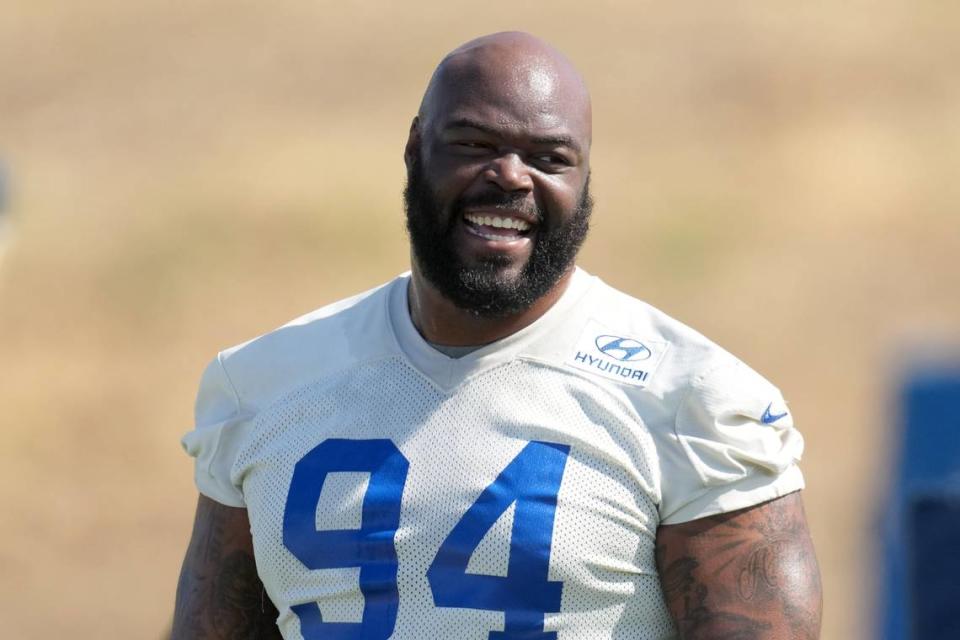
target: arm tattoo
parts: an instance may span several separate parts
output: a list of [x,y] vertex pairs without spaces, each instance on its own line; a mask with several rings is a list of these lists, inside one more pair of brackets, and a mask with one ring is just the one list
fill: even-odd
[[256,570],[246,510],[226,507],[201,496],[192,537],[178,583],[172,640],[269,640],[282,638],[275,623],[278,613],[266,593]]
[[798,492],[745,510],[713,516],[678,525],[660,527],[657,540],[657,563],[666,602],[684,640],[816,640],[819,636],[821,600],[820,576]]

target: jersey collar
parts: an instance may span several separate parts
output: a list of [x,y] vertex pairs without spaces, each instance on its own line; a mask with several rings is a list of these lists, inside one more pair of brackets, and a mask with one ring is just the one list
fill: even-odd
[[388,309],[389,321],[398,346],[408,362],[442,391],[449,392],[470,378],[490,369],[511,361],[521,355],[536,340],[551,332],[553,327],[564,320],[566,313],[590,290],[595,278],[577,266],[566,290],[557,302],[539,318],[519,331],[458,358],[451,358],[436,349],[423,339],[413,323],[409,311],[408,294],[411,276],[407,272],[393,281],[389,294]]

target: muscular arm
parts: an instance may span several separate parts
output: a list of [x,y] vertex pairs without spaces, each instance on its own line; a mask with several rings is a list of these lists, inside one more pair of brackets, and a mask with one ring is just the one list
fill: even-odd
[[248,517],[245,509],[227,507],[201,495],[197,507],[194,528],[179,579],[171,640],[259,640],[282,639],[276,624],[277,611],[265,593],[255,567]]
[[794,493],[757,506],[676,525],[660,526],[657,535],[657,564],[666,601],[683,640],[817,640],[820,631],[821,601],[820,576],[799,493]]

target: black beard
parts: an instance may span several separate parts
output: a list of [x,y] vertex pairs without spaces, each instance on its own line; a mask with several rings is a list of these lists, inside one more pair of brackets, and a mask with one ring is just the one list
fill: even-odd
[[516,277],[508,277],[504,271],[510,260],[506,257],[493,255],[472,266],[464,265],[454,248],[451,236],[456,220],[462,218],[465,207],[474,206],[524,208],[525,196],[496,190],[484,193],[478,197],[460,198],[451,204],[449,214],[445,215],[425,177],[418,151],[411,163],[404,195],[407,228],[416,262],[422,274],[442,295],[460,308],[481,317],[505,317],[524,311],[551,290],[572,264],[587,235],[593,204],[589,191],[589,176],[573,214],[565,223],[550,219],[538,210],[528,212],[537,216],[539,222],[530,258]]

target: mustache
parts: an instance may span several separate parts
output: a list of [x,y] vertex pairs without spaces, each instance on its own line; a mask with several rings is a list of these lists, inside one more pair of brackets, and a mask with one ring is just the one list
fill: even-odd
[[479,207],[517,211],[534,218],[538,223],[543,221],[543,214],[535,201],[528,199],[529,194],[518,192],[487,191],[474,195],[462,197],[456,201],[455,210],[460,212],[469,207]]

